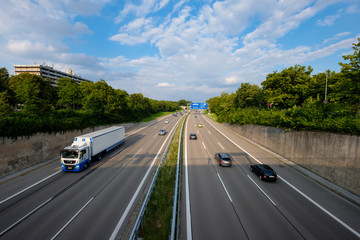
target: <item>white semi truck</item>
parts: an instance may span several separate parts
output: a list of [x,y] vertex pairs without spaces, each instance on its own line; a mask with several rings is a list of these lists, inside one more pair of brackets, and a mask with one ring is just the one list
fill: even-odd
[[104,154],[113,149],[123,144],[125,140],[125,128],[122,126],[116,126],[75,137],[74,141],[71,146],[66,147],[62,150],[60,154],[61,158],[61,167],[62,171],[68,171],[77,172],[85,169],[90,166],[90,162],[96,159],[100,160]]

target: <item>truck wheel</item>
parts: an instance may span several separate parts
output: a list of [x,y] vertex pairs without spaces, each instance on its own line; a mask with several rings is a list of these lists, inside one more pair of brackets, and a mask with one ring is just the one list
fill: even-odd
[[84,170],[88,168],[89,166],[90,165],[86,162],[84,165]]

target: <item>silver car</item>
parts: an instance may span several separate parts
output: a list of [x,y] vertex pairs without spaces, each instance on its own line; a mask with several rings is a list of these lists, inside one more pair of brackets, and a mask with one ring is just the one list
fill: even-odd
[[231,167],[232,165],[232,159],[230,155],[226,153],[216,153],[215,155],[215,159],[219,161],[219,166],[227,166]]
[[158,135],[165,135],[167,133],[165,129],[160,129],[158,133]]

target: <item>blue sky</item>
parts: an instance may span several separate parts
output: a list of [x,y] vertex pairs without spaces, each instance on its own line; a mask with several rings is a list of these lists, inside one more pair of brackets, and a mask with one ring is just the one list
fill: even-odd
[[360,36],[360,0],[226,0],[222,1],[206,0],[139,0],[135,1],[87,0],[10,0],[2,2],[0,10],[0,67],[6,67],[10,74],[14,73],[13,65],[22,64],[45,63],[59,70],[72,69],[74,73],[91,80],[96,81],[103,79],[114,88],[125,90],[129,93],[140,93],[152,99],[177,101],[183,99],[195,102],[203,102],[224,92],[235,92],[244,81],[261,86],[267,74],[298,64],[313,67],[313,74],[329,70],[340,72],[339,62],[344,62],[342,56],[353,53],[352,45]]

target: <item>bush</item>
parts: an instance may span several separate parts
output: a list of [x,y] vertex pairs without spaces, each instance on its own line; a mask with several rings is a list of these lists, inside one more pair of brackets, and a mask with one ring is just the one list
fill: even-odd
[[324,131],[336,133],[347,134],[360,135],[360,116],[354,117],[352,109],[345,105],[316,102],[310,100],[300,107],[295,106],[286,110],[250,108],[241,108],[233,109],[227,112],[222,112],[216,116],[219,122],[226,122],[234,124],[245,125],[252,124],[256,125],[271,126],[281,128],[298,130],[319,131]]

